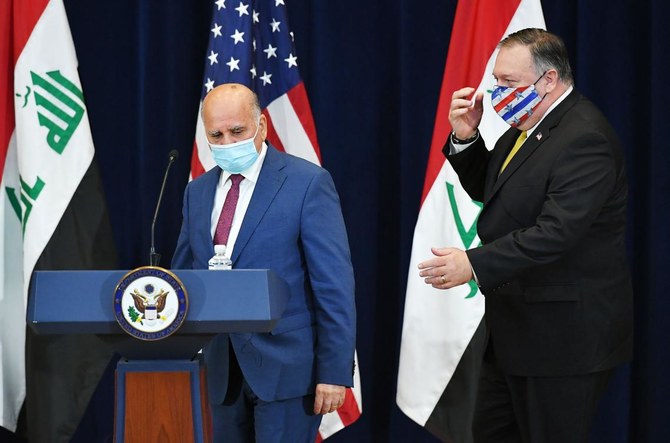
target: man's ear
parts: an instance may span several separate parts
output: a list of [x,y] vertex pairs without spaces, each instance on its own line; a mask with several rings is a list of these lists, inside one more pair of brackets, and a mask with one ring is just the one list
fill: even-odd
[[557,87],[559,79],[557,69],[549,69],[544,76],[546,86],[545,87],[545,91],[548,95],[550,93]]
[[266,140],[267,132],[267,119],[265,115],[261,114],[259,122],[260,127],[259,132],[261,136],[262,140]]

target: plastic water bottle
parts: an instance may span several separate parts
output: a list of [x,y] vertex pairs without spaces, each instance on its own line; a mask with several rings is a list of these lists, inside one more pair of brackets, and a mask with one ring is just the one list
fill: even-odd
[[232,269],[232,263],[231,259],[227,257],[226,252],[226,245],[215,245],[214,249],[216,254],[208,261],[209,270],[228,270]]

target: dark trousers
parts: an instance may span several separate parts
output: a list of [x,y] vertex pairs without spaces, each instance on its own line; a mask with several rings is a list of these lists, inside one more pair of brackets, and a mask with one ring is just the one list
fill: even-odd
[[581,375],[554,377],[535,377],[517,376],[506,374],[497,366],[493,352],[490,348],[485,354],[481,374],[473,427],[474,441],[478,443],[517,443],[579,443],[588,442],[591,425],[600,397],[613,371],[609,370]]
[[314,395],[267,402],[258,398],[244,379],[232,346],[229,342],[229,377],[226,395],[223,404],[210,404],[213,427],[213,441],[227,443],[314,443],[322,417],[313,413]]

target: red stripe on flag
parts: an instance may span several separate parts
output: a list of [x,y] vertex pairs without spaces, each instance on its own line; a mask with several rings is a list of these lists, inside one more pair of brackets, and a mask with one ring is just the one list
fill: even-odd
[[322,164],[320,150],[317,139],[315,126],[309,102],[303,82],[301,82],[287,92],[287,96],[293,107],[295,112],[299,119],[303,128],[309,139],[317,157]]
[[13,95],[13,65],[14,67],[12,47],[13,42],[12,35],[13,31],[11,19],[11,9],[12,3],[7,1],[2,1],[0,4],[0,103],[0,145],[0,178],[4,171],[4,165],[7,153],[9,140],[14,129],[15,125],[13,102],[15,98]]
[[337,411],[345,427],[351,424],[357,420],[361,415],[359,408],[351,388],[347,388],[345,392],[345,399],[343,404]]
[[275,129],[271,118],[266,107],[263,111],[263,113],[266,117],[267,125],[267,133],[266,138],[274,147],[283,152],[286,152],[282,142],[277,133]]
[[12,66],[14,66],[41,15],[49,2],[49,0],[13,0],[8,2],[12,5],[13,12],[9,15],[13,17],[13,48],[14,50]]
[[204,167],[200,161],[198,151],[198,147],[196,142],[194,142],[191,161],[191,178],[194,179],[202,175],[205,171]]
[[33,29],[43,12],[49,0],[35,0],[31,1],[19,0],[4,0],[0,6],[0,103],[0,114],[3,114],[0,118],[0,177],[3,173],[9,141],[15,127],[14,104],[15,97],[13,89],[14,69],[16,62],[24,47]]
[[452,93],[465,86],[478,87],[488,60],[499,42],[519,5],[521,0],[473,0],[471,1],[459,1],[455,16],[439,100],[423,191],[422,205],[445,160],[441,151],[452,128],[448,120]]

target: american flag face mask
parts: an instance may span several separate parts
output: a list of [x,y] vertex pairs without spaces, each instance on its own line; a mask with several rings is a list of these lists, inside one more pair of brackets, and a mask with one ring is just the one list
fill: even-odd
[[523,123],[527,118],[531,116],[544,97],[540,97],[534,85],[546,74],[546,70],[532,85],[517,87],[507,87],[498,85],[494,86],[491,99],[493,107],[497,114],[507,123],[513,127],[517,127]]

